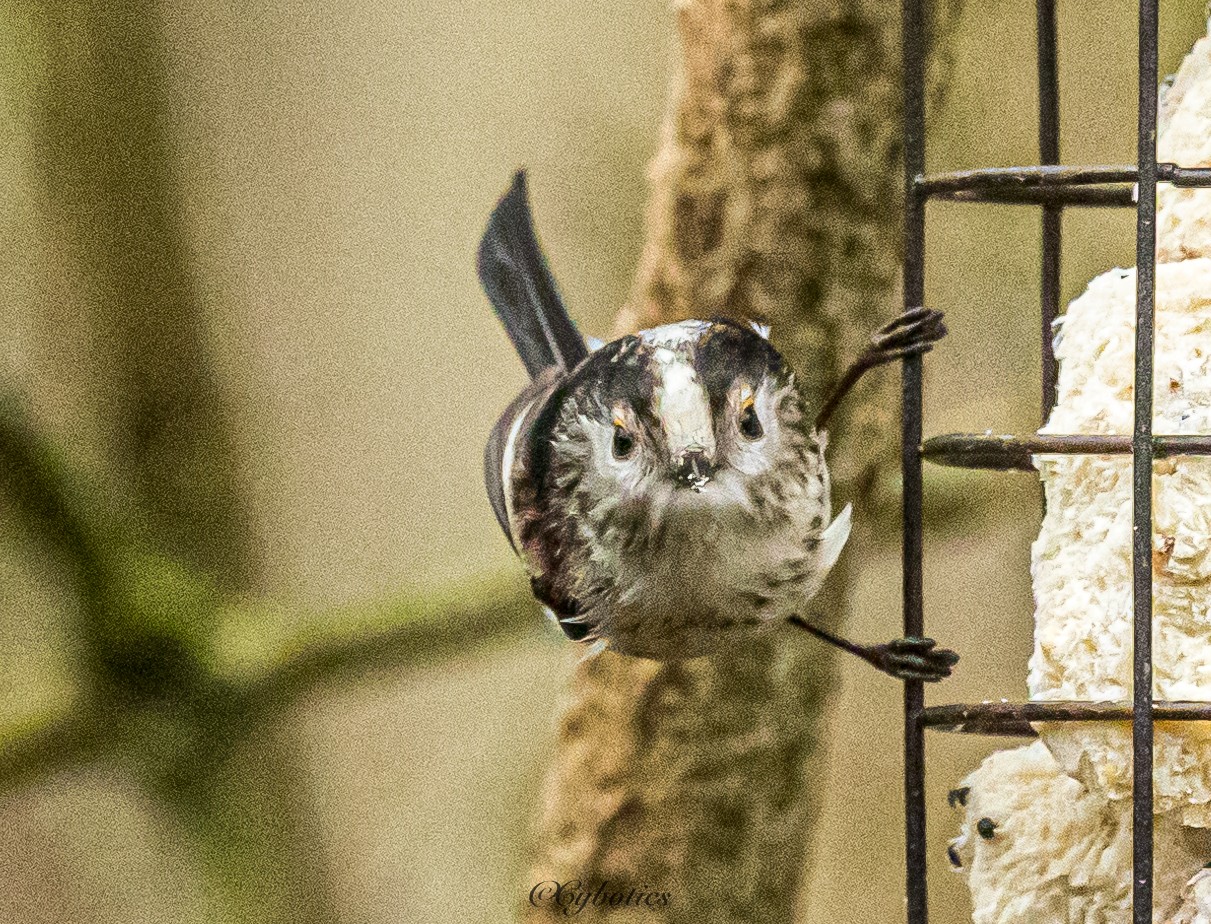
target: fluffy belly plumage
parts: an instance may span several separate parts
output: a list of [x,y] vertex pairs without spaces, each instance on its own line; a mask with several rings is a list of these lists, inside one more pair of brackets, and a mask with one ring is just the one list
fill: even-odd
[[670,532],[662,554],[653,557],[662,564],[655,571],[636,568],[637,577],[601,621],[597,634],[619,653],[662,659],[694,657],[712,652],[731,641],[781,623],[787,616],[800,611],[810,594],[815,554],[807,550],[803,541],[787,534],[761,535],[756,529],[712,528],[715,524],[698,522]]

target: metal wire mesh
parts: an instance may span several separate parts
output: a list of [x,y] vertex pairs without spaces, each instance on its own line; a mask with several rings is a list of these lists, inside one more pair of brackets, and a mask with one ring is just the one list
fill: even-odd
[[925,64],[929,50],[926,0],[902,0],[905,167],[905,223],[904,302],[906,310],[924,304],[926,206],[929,200],[1038,205],[1042,207],[1041,308],[1042,419],[1046,419],[1055,401],[1057,369],[1052,349],[1052,324],[1059,309],[1062,210],[1076,206],[1129,207],[1137,210],[1137,284],[1134,427],[1131,436],[1068,435],[1009,437],[954,433],[923,441],[921,358],[909,357],[903,364],[902,405],[903,542],[903,626],[905,635],[924,635],[922,485],[923,461],[993,470],[1032,469],[1033,452],[1133,456],[1133,702],[1119,704],[1071,702],[972,704],[925,707],[922,681],[906,681],[904,691],[907,916],[910,924],[924,924],[928,921],[924,737],[928,728],[989,734],[1032,735],[1031,721],[1133,721],[1133,922],[1152,922],[1153,720],[1211,720],[1211,703],[1154,702],[1151,697],[1152,559],[1151,475],[1153,460],[1168,455],[1211,455],[1211,435],[1153,435],[1152,430],[1153,337],[1156,251],[1156,183],[1211,188],[1211,170],[1156,162],[1158,0],[1139,2],[1138,87],[1138,150],[1136,166],[1060,166],[1059,91],[1055,0],[1036,0],[1040,165],[925,174]]

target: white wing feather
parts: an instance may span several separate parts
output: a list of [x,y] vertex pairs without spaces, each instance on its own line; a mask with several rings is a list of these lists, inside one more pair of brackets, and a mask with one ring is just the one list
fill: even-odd
[[836,563],[850,536],[852,525],[852,504],[847,504],[842,511],[825,530],[821,538],[819,549],[820,555],[819,569],[822,577],[830,571]]

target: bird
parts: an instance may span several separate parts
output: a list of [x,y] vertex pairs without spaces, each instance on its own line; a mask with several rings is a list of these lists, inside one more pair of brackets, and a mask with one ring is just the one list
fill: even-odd
[[519,170],[491,213],[476,256],[479,281],[531,378],[529,383],[506,408],[489,435],[483,461],[488,497],[502,530],[527,569],[533,594],[568,639],[588,646],[587,658],[607,648],[620,654],[665,661],[710,654],[782,625],[796,626],[898,678],[937,681],[949,675],[959,656],[925,637],[911,637],[875,645],[857,644],[818,627],[805,612],[850,537],[851,506],[832,518],[827,460],[828,422],[842,398],[867,371],[906,356],[926,353],[946,332],[941,312],[923,307],[908,311],[878,330],[815,415],[763,324],[730,318],[686,319],[602,343],[584,338],[568,314],[534,229],[525,170]]

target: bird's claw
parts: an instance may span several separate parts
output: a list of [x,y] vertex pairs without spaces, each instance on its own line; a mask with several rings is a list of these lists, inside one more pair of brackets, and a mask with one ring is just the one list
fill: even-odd
[[931,350],[933,345],[947,334],[947,329],[943,321],[943,312],[923,307],[919,307],[903,313],[881,328],[872,337],[869,352],[872,361],[881,364],[912,355],[922,354]]
[[885,673],[902,680],[920,680],[926,682],[937,682],[951,675],[952,669],[959,659],[959,655],[950,649],[937,648],[934,639],[918,637],[906,637],[875,647],[879,654],[876,666]]

